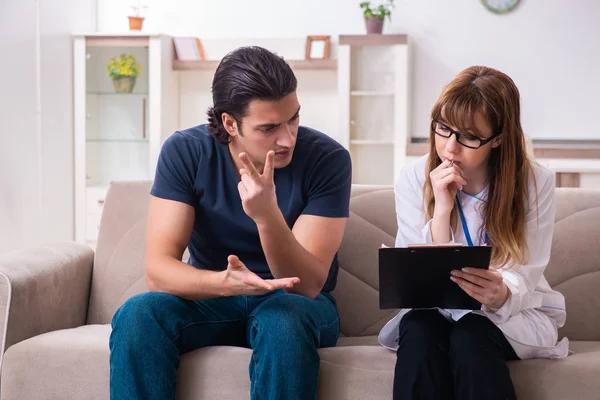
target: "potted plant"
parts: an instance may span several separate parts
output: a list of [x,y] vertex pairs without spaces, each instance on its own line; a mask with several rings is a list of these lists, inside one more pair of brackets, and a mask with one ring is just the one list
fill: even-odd
[[129,22],[129,27],[131,31],[141,31],[143,25],[144,19],[142,15],[142,10],[146,10],[147,6],[142,4],[140,0],[136,5],[130,5],[134,12],[134,16],[128,16]]
[[360,3],[360,7],[363,11],[367,33],[368,34],[381,34],[383,30],[384,20],[386,16],[391,20],[391,9],[394,8],[393,0],[388,0],[386,1],[365,1]]
[[135,85],[136,79],[140,72],[141,66],[136,61],[135,57],[132,55],[124,52],[117,57],[110,59],[106,67],[106,69],[111,79],[116,93],[131,93]]

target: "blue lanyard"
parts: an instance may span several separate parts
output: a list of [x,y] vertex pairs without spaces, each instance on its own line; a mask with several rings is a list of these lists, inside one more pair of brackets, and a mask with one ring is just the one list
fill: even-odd
[[[458,194],[455,199],[460,216],[463,228],[463,231],[465,235],[467,242],[469,246],[473,246],[473,244],[469,231],[465,217],[458,196]],[[485,234],[485,243],[487,246],[489,239],[488,235],[486,232]]]

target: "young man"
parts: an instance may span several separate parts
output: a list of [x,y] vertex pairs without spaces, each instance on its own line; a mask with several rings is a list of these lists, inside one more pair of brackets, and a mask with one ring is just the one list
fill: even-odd
[[[329,293],[335,286],[338,271],[337,254],[348,216],[351,181],[351,163],[348,151],[326,135],[299,125],[300,106],[296,94],[297,81],[289,65],[281,58],[261,47],[239,48],[225,57],[215,72],[212,90],[214,107],[208,109],[209,123],[175,133],[164,143],[158,163],[149,210],[146,261],[146,278],[151,291],[131,298],[114,315],[110,343],[111,399],[174,399],[179,355],[205,346],[232,345],[251,347],[254,353],[249,366],[252,399],[316,399],[319,364],[318,348],[335,346],[339,333],[339,319],[335,301]],[[188,263],[180,261],[187,246],[190,256]]]

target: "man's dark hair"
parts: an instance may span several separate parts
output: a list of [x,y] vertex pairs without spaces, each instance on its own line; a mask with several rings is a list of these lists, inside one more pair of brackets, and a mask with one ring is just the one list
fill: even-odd
[[236,119],[239,131],[241,132],[241,119],[247,115],[249,101],[256,99],[265,100],[279,100],[297,90],[297,80],[291,68],[283,58],[261,47],[254,46],[238,48],[226,55],[219,64],[214,76],[212,86],[213,107],[207,110],[210,133],[220,142],[227,145],[231,138],[222,123],[222,114],[226,112]]

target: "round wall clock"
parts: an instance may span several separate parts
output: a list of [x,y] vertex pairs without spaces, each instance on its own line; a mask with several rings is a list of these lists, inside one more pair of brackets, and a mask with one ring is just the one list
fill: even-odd
[[481,3],[490,11],[497,14],[504,14],[509,12],[513,10],[520,2],[520,0],[481,0]]

